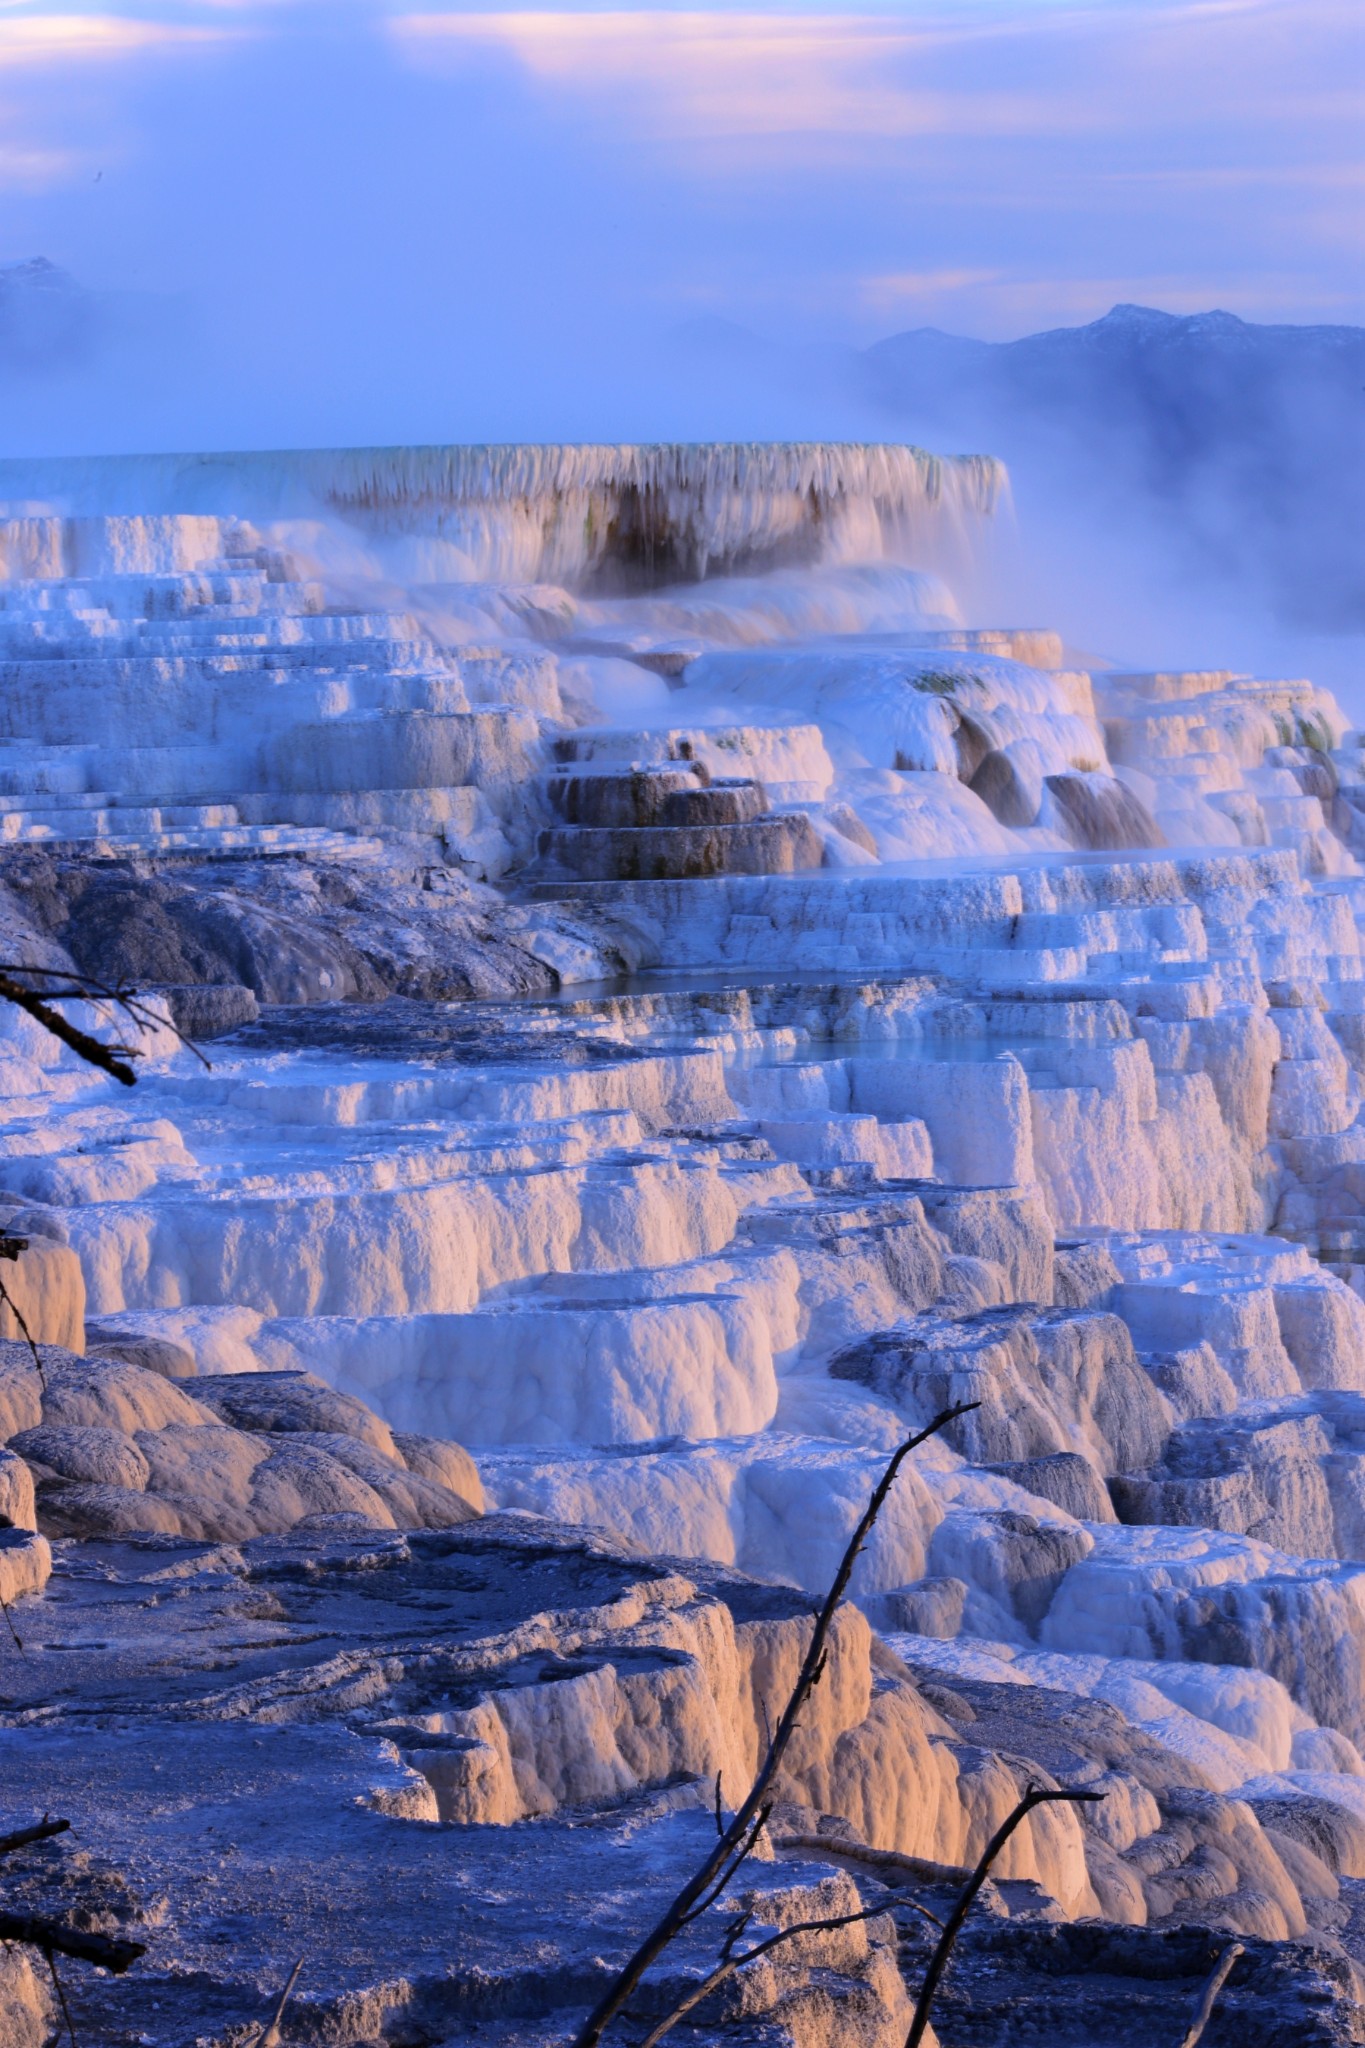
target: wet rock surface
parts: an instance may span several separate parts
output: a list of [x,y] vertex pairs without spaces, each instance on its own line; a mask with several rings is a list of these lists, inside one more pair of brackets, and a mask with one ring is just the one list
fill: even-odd
[[198,860],[148,854],[127,862],[27,853],[7,856],[1,880],[14,906],[11,915],[59,950],[53,957],[101,981],[169,988],[172,1014],[187,1034],[212,1037],[252,1019],[243,989],[260,1004],[378,1000],[390,994],[443,1001],[549,992],[556,976],[506,932],[496,904],[484,901],[455,870],[389,875],[339,862],[322,866],[303,855],[256,863],[236,858]]

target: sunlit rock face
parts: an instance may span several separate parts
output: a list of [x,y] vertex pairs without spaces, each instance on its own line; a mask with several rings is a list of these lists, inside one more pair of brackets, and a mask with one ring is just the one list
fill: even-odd
[[[951,1404],[976,1403],[906,1468],[858,1563],[826,1685],[783,1787],[790,1841],[892,1855],[967,1864],[1038,1774],[1104,1791],[1098,1806],[1042,1811],[1013,1839],[998,1914],[1018,1944],[1065,1921],[1232,1930],[1254,1942],[1352,1945],[1365,1864],[1365,1024],[1360,746],[1331,698],[1305,681],[1088,670],[1052,631],[966,624],[942,575],[1004,488],[996,466],[895,448],[412,450],[6,467],[0,538],[0,949],[8,960],[142,987],[151,1021],[116,1023],[139,1056],[135,1089],[92,1074],[27,1016],[0,1015],[0,1278],[0,1589],[59,1635],[93,1543],[134,1588],[159,1544],[197,1603],[288,1570],[269,1545],[319,1546],[321,1585],[352,1541],[402,1573],[465,1548],[507,1609],[456,1686],[390,1658],[352,1688],[318,1672],[362,1625],[348,1608],[314,1660],[299,1616],[309,1721],[387,1757],[386,1824],[477,1830],[490,1914],[535,1872],[487,1840],[582,1807],[630,1816],[652,1870],[715,1795],[751,1772],[808,1624],[891,1448]],[[847,2040],[903,2039],[904,1990],[877,1942],[839,1952]],[[538,1531],[615,1585],[565,1619],[521,1583]],[[238,1642],[229,1719],[292,1718]],[[797,1979],[774,1990],[764,2039],[825,2040]],[[142,1619],[138,1669],[182,1659],[198,1622]],[[601,1864],[603,1886],[629,1886],[629,1829]],[[116,1015],[89,1003],[67,1012],[107,1036]],[[236,1798],[275,1796],[243,1765]],[[279,1852],[306,1890],[306,1844]]]

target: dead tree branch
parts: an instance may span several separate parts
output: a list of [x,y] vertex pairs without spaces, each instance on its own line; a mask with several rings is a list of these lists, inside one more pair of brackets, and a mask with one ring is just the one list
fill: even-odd
[[[168,1027],[207,1070],[211,1063],[172,1020],[161,1016],[130,984],[108,984],[87,975],[0,961],[0,997],[15,1004],[87,1062],[127,1086],[135,1085],[136,1075],[129,1063],[142,1056],[139,1048],[121,1043],[107,1044],[70,1022],[53,1004],[66,998],[108,1003],[120,1008],[136,1027]],[[37,991],[27,984],[35,979],[43,985]]]
[[21,1656],[26,1654],[22,1638],[20,1637],[14,1624],[8,1603],[0,1598],[0,1612],[3,1616],[7,1629],[16,1649]]
[[771,1811],[770,1802],[761,1809],[745,1839],[741,1842],[729,1864],[725,1867],[709,1890],[684,1917],[681,1925],[691,1924],[718,1901],[742,1865],[753,1852],[760,1836],[766,1827]]
[[257,2039],[254,2048],[279,2048],[281,2037],[281,2023],[295,1985],[303,1967],[304,1958],[300,1957],[293,1966],[275,2007],[272,2017]]
[[[738,1970],[768,1954],[786,1941],[805,1934],[830,1932],[876,1917],[885,1917],[890,1909],[886,1903],[844,1915],[795,1923],[767,1938],[738,1957],[724,1950],[718,1966],[656,2025],[643,2042],[640,2048],[652,2048],[707,1997]],[[727,1939],[726,1949],[731,1947],[737,1931],[752,1916],[746,1915]]]
[[[164,1019],[130,986],[116,986],[61,970],[32,967],[18,963],[0,962],[0,1000],[9,1001],[36,1021],[83,1060],[126,1086],[134,1086],[137,1078],[130,1062],[142,1056],[138,1047],[117,1042],[108,1045],[71,1022],[52,1004],[65,998],[109,1002],[120,1008],[138,1028],[166,1024],[207,1070],[211,1063],[172,1021]],[[40,1352],[24,1315],[4,1279],[0,1275],[0,1303],[9,1309],[32,1355],[39,1377],[45,1383]],[[0,1261],[15,1261],[27,1247],[27,1240],[0,1233]],[[27,984],[36,978],[46,986],[36,991]]]
[[1045,1788],[1031,1784],[1008,1816],[992,1836],[953,1908],[927,1969],[906,2042],[906,2048],[920,2048],[928,2027],[933,1999],[963,1923],[997,1856],[1018,1826],[1036,1807],[1050,1802],[1097,1803],[1105,1794],[1065,1788]]
[[[40,1024],[61,1042],[87,1062],[127,1086],[135,1085],[136,1077],[128,1061],[139,1056],[136,1049],[118,1043],[111,1048],[70,1022],[45,999],[15,979],[13,970],[0,968],[0,997],[9,1001]],[[54,992],[58,996],[69,992],[59,990]]]
[[55,1956],[51,1948],[44,1950],[45,1958],[72,2048],[78,2048],[78,2044],[73,2021],[66,1995],[57,1970]]
[[[46,1380],[38,1347],[23,1312],[0,1275],[0,1303],[9,1308],[31,1353],[40,1382],[46,1392]],[[0,1233],[0,1261],[15,1263],[23,1251],[28,1248],[29,1239]]]
[[[79,2048],[66,1992],[56,1967],[58,1954],[98,1965],[120,1975],[145,1952],[145,1944],[88,1933],[46,1916],[0,1911],[0,1942],[13,1942],[38,1949],[46,1962],[72,2048]],[[71,1824],[68,1819],[45,1820],[0,1837],[0,1857],[30,1845],[46,1841],[69,1831]]]
[[15,1942],[102,1966],[115,1974],[124,1973],[145,1951],[146,1944],[84,1932],[47,1917],[8,1912],[0,1909],[0,1941]]
[[926,1428],[907,1439],[895,1450],[853,1533],[817,1619],[796,1683],[750,1790],[714,1848],[615,1977],[575,2038],[574,2048],[595,2048],[608,2025],[622,2011],[648,1968],[702,1907],[700,1901],[713,1902],[754,1844],[771,1803],[768,1797],[802,1710],[823,1671],[834,1617],[845,1595],[858,1558],[906,1458],[924,1442],[980,1403],[962,1403],[939,1414]]
[[1198,2048],[1216,2002],[1236,1963],[1245,1951],[1241,1942],[1232,1942],[1223,1952],[1204,1986],[1200,2001],[1190,2026],[1182,2038],[1179,2048]]

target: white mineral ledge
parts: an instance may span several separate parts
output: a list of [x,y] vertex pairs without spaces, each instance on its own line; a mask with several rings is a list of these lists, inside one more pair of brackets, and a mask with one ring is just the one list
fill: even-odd
[[[941,579],[901,564],[990,515],[999,468],[896,449],[415,450],[1,466],[0,659],[0,954],[149,991],[151,1022],[67,1002],[68,1016],[141,1052],[133,1089],[93,1072],[25,1015],[0,1011],[0,1228],[28,1246],[0,1272],[45,1357],[40,1380],[11,1307],[0,1320],[0,1588],[25,1654],[0,1655],[0,1827],[69,1812],[119,1922],[149,1944],[137,1976],[76,1984],[83,2039],[114,2039],[136,1982],[143,2041],[236,2042],[305,1952],[297,2005],[317,2040],[562,2043],[706,1839],[716,1776],[736,1802],[794,1675],[806,1627],[891,1449],[950,1403],[979,1404],[914,1456],[876,1524],[782,1788],[785,1835],[746,1881],[757,1928],[876,1902],[877,1851],[968,1866],[1032,1778],[1104,1790],[1100,1805],[1041,1807],[1009,1842],[984,1925],[1204,1929],[1169,1967],[1190,1996],[1229,1935],[1322,1989],[1322,1955],[1365,1951],[1365,1177],[1362,755],[1331,696],[1302,680],[1081,670],[1051,631],[967,628]],[[789,1959],[684,2041],[899,2043],[923,1941],[870,1920]],[[52,2011],[44,1973],[3,1950],[0,2039],[37,2045]],[[15,1870],[16,1896],[75,1881],[54,1845]]]

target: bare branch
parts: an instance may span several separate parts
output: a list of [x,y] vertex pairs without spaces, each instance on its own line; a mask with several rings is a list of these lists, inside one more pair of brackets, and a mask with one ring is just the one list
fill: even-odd
[[45,1957],[71,2043],[71,2048],[79,2048],[69,2005],[56,1966],[55,1957],[51,1948],[44,1949]]
[[[109,984],[88,975],[0,962],[0,975],[37,977],[45,982],[59,984],[47,991],[50,999],[64,997],[113,1002],[139,1025],[154,1028],[169,1028],[180,1042],[209,1070],[212,1065],[192,1039],[185,1034],[170,1016],[163,1016],[141,997],[136,987],[129,983]],[[131,1057],[141,1056],[132,1051]]]
[[688,1922],[699,1902],[712,1888],[744,1842],[778,1772],[801,1711],[823,1669],[831,1627],[846,1592],[858,1558],[905,1460],[914,1449],[980,1403],[970,1401],[941,1412],[926,1428],[907,1439],[895,1450],[850,1540],[820,1612],[797,1681],[750,1790],[712,1852],[692,1876],[617,1975],[577,2034],[573,2048],[595,2048],[607,2026],[625,2006],[646,1970]]
[[[46,1380],[39,1350],[26,1319],[1,1275],[0,1277],[0,1302],[9,1308],[31,1353],[42,1388],[46,1392]],[[0,1234],[0,1261],[16,1262],[21,1253],[29,1247],[27,1239]]]
[[895,1909],[913,1911],[942,1931],[944,1923],[928,1908],[918,1901],[907,1898],[899,1898],[892,1902]]
[[656,2048],[656,2044],[711,1993],[738,1970],[768,1954],[784,1942],[803,1934],[829,1932],[875,1917],[884,1917],[889,1910],[885,1903],[845,1915],[797,1923],[776,1933],[738,1957],[722,1952],[722,1960],[704,1981],[693,1989],[646,2037],[640,2048]]
[[69,1830],[72,1823],[65,1819],[45,1821],[0,1837],[0,1857],[26,1846],[52,1838]]
[[1200,2001],[1191,2024],[1182,2038],[1179,2048],[1197,2048],[1213,2011],[1215,2004],[1237,1961],[1245,1952],[1243,1944],[1233,1941],[1223,1952],[1204,1986]]
[[684,1923],[697,1918],[709,1908],[725,1889],[740,1865],[753,1851],[770,1815],[771,1805],[765,1805],[756,1818],[747,1836],[738,1846],[732,1859],[719,1874],[711,1888],[696,1903],[685,1916]]
[[729,1865],[723,1870],[711,1888],[684,1917],[681,1925],[686,1925],[697,1919],[717,1901],[754,1849],[771,1813],[771,1805],[767,1804],[761,1809],[746,1839],[742,1842]]
[[14,979],[12,973],[0,967],[0,997],[9,1001],[33,1018],[61,1042],[87,1062],[127,1086],[135,1085],[136,1077],[127,1061],[139,1056],[137,1050],[120,1044],[109,1047],[71,1023],[41,997]]
[[714,1813],[717,1836],[723,1839],[724,1833],[724,1825],[722,1803],[722,1772],[718,1769],[716,1776],[715,1789]]
[[15,1942],[100,1965],[120,1975],[145,1952],[145,1944],[83,1932],[58,1921],[0,1910],[0,1941]]
[[21,1656],[26,1656],[24,1644],[15,1627],[8,1603],[0,1597],[0,1613],[3,1613],[4,1620],[15,1647]]
[[927,2030],[934,1996],[965,1918],[993,1863],[1016,1828],[1038,1806],[1050,1802],[1097,1803],[1106,1795],[1098,1792],[1030,1785],[1009,1815],[992,1836],[951,1913],[928,1966],[904,2048],[920,2048]]
[[[143,1056],[137,1047],[118,1043],[106,1045],[67,1020],[52,1004],[65,998],[116,1004],[137,1027],[168,1028],[208,1071],[212,1063],[170,1017],[164,1017],[129,984],[108,984],[92,976],[10,962],[0,962],[0,996],[16,1004],[86,1061],[130,1087],[137,1079],[128,1062]],[[43,985],[37,992],[26,984],[35,979]]]
[[729,1959],[738,1940],[742,1937],[753,1917],[752,1911],[745,1911],[736,1917],[726,1934],[721,1951],[721,1960],[725,1961]]
[[270,2021],[258,2037],[253,2048],[279,2048],[281,2023],[295,1985],[303,1967],[304,1958],[300,1957],[295,1963],[281,1993]]

